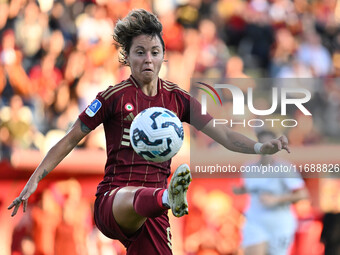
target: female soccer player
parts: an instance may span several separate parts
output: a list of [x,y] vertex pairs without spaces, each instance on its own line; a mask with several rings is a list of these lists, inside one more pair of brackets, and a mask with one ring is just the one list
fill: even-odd
[[[106,137],[107,151],[107,159],[104,178],[98,186],[94,210],[94,216],[97,227],[108,237],[119,240],[127,247],[127,254],[145,254],[152,255],[161,254],[165,255],[172,254],[171,248],[170,229],[167,210],[171,209],[173,214],[178,217],[182,216],[188,213],[186,194],[191,178],[189,167],[185,164],[178,167],[173,176],[167,190],[167,179],[170,174],[170,161],[162,163],[147,162],[133,151],[128,136],[132,118],[144,109],[155,106],[165,107],[175,112],[180,119],[191,124],[231,150],[246,153],[275,153],[283,148],[289,151],[286,137],[280,137],[262,145],[224,127],[214,128],[211,119],[211,115],[200,116],[200,103],[175,84],[161,79],[158,76],[164,57],[165,46],[161,35],[162,31],[162,25],[154,15],[144,10],[133,10],[123,20],[119,20],[115,26],[113,38],[121,48],[122,57],[120,61],[131,68],[131,76],[126,80],[99,93],[92,103],[81,113],[71,129],[47,154],[30,178],[20,195],[12,203],[7,209],[13,209],[12,216],[16,214],[22,202],[25,212],[29,196],[36,190],[38,183],[62,161],[65,157],[85,136],[103,122]],[[194,116],[190,116],[190,100]]]
[[[250,197],[250,203],[245,214],[246,220],[243,230],[243,236],[242,245],[244,249],[244,255],[250,255],[254,254],[261,255],[284,255],[288,254],[290,246],[294,240],[294,237],[297,226],[297,221],[291,209],[291,204],[303,199],[308,199],[308,192],[302,177],[297,173],[269,173],[260,179],[259,173],[244,173],[244,185],[234,188],[235,194],[242,194],[249,193]],[[270,166],[277,167],[290,165],[289,163],[274,158],[268,155],[261,155],[260,161],[248,166]],[[263,143],[274,138],[275,134],[271,131],[263,130],[257,134],[258,140]]]

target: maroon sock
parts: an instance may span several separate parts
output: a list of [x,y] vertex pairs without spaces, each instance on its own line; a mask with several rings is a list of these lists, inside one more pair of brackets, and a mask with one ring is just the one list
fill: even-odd
[[135,192],[134,200],[133,205],[135,210],[139,215],[150,218],[158,217],[158,216],[162,215],[167,208],[162,205],[162,196],[165,190],[166,189],[152,188],[141,188]]

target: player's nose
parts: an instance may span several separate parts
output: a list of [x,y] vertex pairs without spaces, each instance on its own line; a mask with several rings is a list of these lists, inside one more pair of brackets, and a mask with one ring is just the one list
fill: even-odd
[[145,61],[144,59],[145,63],[151,63],[152,61],[151,62],[152,58],[151,52],[147,52],[145,55]]

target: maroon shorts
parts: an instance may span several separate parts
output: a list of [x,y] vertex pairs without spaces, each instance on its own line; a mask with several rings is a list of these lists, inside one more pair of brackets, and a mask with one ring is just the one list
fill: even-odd
[[134,234],[130,236],[126,236],[122,231],[113,216],[112,210],[112,206],[116,193],[121,188],[116,188],[116,189],[97,196],[94,207],[94,217],[96,225],[101,232],[106,236],[110,238],[119,240],[127,249],[127,255],[137,255],[141,254],[156,255],[168,255],[172,254],[171,245],[171,236],[169,220],[166,212],[160,216],[155,218],[148,218],[140,229]]

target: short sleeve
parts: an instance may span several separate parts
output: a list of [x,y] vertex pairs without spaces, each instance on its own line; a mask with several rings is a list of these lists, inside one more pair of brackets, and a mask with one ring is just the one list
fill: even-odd
[[93,130],[102,123],[103,123],[109,114],[108,104],[106,100],[105,100],[99,95],[102,93],[99,93],[96,98],[92,101],[90,105],[88,105],[86,109],[79,115],[79,119],[89,128]]
[[196,128],[197,130],[201,130],[212,118],[213,117],[209,114],[203,115],[201,113],[201,105],[198,101],[198,100],[190,96],[189,98],[185,98],[184,100],[185,109],[182,122],[183,121],[184,121],[190,124]]
[[294,191],[292,190],[297,190],[302,188],[306,185],[305,184],[302,178],[284,178],[283,180],[288,189]]

